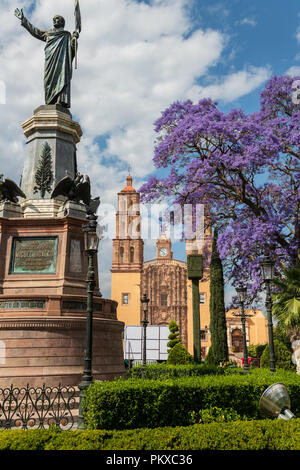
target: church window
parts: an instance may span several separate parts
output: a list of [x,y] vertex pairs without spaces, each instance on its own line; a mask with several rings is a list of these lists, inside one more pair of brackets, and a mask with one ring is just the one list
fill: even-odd
[[243,338],[241,330],[237,329],[234,329],[232,333],[232,341],[233,351],[236,352],[242,352],[243,350]]
[[124,305],[128,305],[129,301],[129,294],[127,293],[123,293],[122,296],[122,304]]
[[134,261],[134,247],[130,247],[130,262],[133,263]]
[[202,341],[206,341],[207,339],[207,330],[205,329],[201,329],[200,332],[200,338]]
[[161,305],[163,306],[167,306],[167,302],[168,298],[167,294],[161,294]]
[[122,247],[120,247],[120,263],[124,263],[124,248]]

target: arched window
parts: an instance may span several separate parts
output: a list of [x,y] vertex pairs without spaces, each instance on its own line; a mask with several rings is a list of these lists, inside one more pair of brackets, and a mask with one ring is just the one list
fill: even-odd
[[130,247],[130,263],[133,263],[134,261],[134,247]]
[[120,263],[124,263],[124,247],[120,247]]
[[240,329],[236,329],[234,330],[233,330],[231,335],[232,339],[232,344],[234,352],[242,352],[243,350],[243,337],[242,332]]

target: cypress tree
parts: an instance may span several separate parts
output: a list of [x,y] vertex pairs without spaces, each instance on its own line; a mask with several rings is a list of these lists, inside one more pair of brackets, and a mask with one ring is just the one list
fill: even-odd
[[228,361],[228,353],[227,332],[226,319],[224,295],[224,284],[223,269],[217,246],[217,241],[218,235],[217,230],[215,230],[213,239],[211,260],[210,267],[210,320],[211,342],[211,351],[210,351],[214,363],[217,364],[221,362]]

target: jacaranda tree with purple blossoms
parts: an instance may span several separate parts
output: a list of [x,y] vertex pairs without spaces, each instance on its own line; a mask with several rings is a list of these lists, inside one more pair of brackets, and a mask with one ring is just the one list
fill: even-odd
[[218,229],[218,249],[224,264],[225,275],[234,284],[243,279],[254,297],[262,288],[260,261],[267,252],[274,259],[278,277],[285,267],[293,265],[299,253],[299,218],[300,196],[299,192],[300,170],[300,106],[295,99],[293,84],[298,77],[275,76],[269,80],[261,94],[259,111],[249,115],[238,109],[225,113],[219,110],[216,103],[209,99],[203,99],[196,104],[189,101],[173,103],[154,124],[158,135],[155,148],[154,164],[158,168],[164,168],[168,175],[161,178],[152,177],[140,189],[143,202],[160,201],[171,198],[172,202],[180,205],[205,203],[210,213],[209,223]]

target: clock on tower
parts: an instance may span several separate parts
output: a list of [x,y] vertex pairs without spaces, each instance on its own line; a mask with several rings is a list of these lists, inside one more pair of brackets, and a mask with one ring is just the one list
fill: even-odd
[[166,237],[164,233],[159,239],[158,238],[156,243],[157,247],[157,258],[160,259],[172,259],[173,255],[171,249],[171,240]]
[[159,255],[164,257],[168,255],[168,249],[165,247],[161,248],[159,250]]

